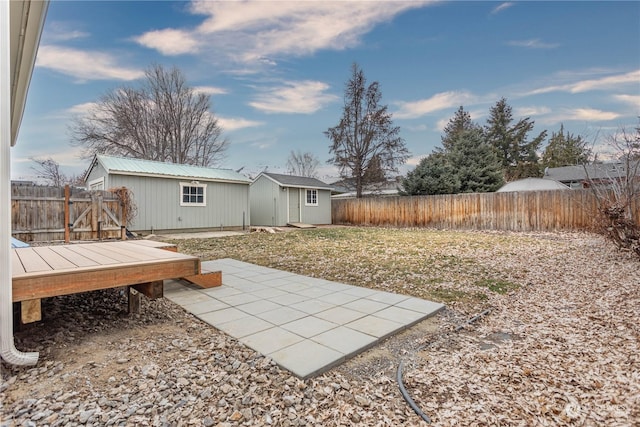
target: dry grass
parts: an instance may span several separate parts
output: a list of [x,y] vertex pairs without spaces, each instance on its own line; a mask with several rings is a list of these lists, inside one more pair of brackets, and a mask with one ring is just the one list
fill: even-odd
[[397,292],[444,303],[471,312],[495,294],[501,294],[521,287],[523,275],[522,266],[515,266],[498,258],[487,258],[484,254],[499,254],[503,257],[516,252],[524,245],[548,249],[548,242],[538,236],[534,237],[518,234],[465,233],[419,229],[334,227],[273,234],[261,233],[221,238],[177,240],[171,241],[179,246],[179,251],[199,256],[203,259],[231,258],[306,275],[382,290]]

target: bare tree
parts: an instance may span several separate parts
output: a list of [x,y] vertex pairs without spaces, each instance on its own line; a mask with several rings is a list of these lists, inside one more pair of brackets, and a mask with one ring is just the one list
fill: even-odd
[[638,217],[640,208],[640,123],[631,132],[624,127],[609,137],[608,144],[615,151],[618,161],[611,163],[593,165],[602,171],[601,176],[589,176],[589,169],[585,166],[589,185],[597,200],[601,218],[601,231],[607,238],[615,243],[619,248],[632,251],[640,257],[640,218]]
[[52,186],[61,187],[67,184],[74,185],[83,185],[83,175],[66,175],[61,169],[59,163],[49,157],[45,159],[35,158],[30,158],[30,160],[36,163],[36,166],[32,166],[31,169],[35,171],[38,178],[43,179],[48,184]]
[[374,82],[367,86],[363,71],[354,63],[352,67],[352,75],[345,87],[343,114],[338,125],[323,132],[331,141],[330,151],[333,157],[329,162],[337,166],[344,182],[353,182],[357,198],[362,197],[363,190],[368,183],[368,177],[377,179],[386,178],[388,173],[397,171],[399,165],[405,162],[408,157],[408,152],[403,139],[399,136],[400,128],[393,125],[391,112],[389,113],[386,105],[381,105],[381,94],[378,82]]
[[143,159],[201,166],[212,166],[223,158],[228,142],[222,135],[222,129],[214,115],[210,111],[210,95],[198,93],[188,86],[182,73],[176,67],[166,71],[160,64],[147,70],[145,80],[140,88],[122,87],[104,95],[87,115],[75,119],[70,127],[73,143],[84,148],[84,155],[89,158],[96,153],[117,155]]
[[294,175],[313,178],[317,177],[317,168],[320,162],[312,152],[305,152],[295,151],[291,150],[286,166],[289,174]]

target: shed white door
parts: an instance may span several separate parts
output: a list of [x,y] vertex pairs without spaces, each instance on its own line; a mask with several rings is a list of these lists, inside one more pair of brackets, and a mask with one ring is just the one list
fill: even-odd
[[300,222],[300,190],[295,188],[288,188],[288,205],[289,209],[288,222],[293,223]]

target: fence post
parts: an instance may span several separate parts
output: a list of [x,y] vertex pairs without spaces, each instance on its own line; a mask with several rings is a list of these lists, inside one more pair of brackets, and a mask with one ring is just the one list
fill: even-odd
[[70,187],[67,183],[64,190],[65,199],[64,204],[64,239],[65,243],[70,243]]
[[97,239],[98,217],[98,200],[97,196],[96,191],[92,191],[91,194],[91,237],[93,240]]
[[127,240],[126,232],[127,210],[127,205],[125,201],[129,201],[127,190],[124,186],[121,189],[121,198],[120,202],[121,206],[121,240]]

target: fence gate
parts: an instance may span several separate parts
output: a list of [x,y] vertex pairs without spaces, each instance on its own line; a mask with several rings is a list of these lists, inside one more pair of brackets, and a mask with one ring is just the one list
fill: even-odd
[[124,225],[121,220],[122,216],[122,208],[119,199],[112,193],[95,189],[94,191],[84,191],[79,194],[75,194],[69,198],[68,207],[68,212],[69,218],[67,225],[69,234],[75,234],[73,240],[87,240],[88,234],[90,234],[90,239],[98,239],[120,237],[120,233]]
[[28,242],[39,241],[57,241],[109,239],[126,239],[125,209],[117,195],[111,192],[98,190],[88,191],[83,189],[66,187],[50,187],[27,185],[12,185],[12,236],[20,240]]

